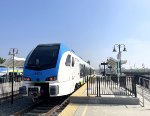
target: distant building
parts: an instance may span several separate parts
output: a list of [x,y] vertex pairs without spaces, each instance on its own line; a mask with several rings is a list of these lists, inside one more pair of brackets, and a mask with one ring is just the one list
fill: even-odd
[[[107,60],[108,66],[109,64],[112,68],[112,71],[117,74],[119,70],[118,60],[115,59],[111,57],[110,56]],[[127,62],[127,60],[121,60],[121,65],[124,64],[128,63]]]
[[[14,67],[23,67],[25,60],[25,58],[22,58],[14,57]],[[13,58],[12,57],[8,59],[2,64],[2,65],[6,67],[13,67]]]
[[[6,75],[7,74],[11,74],[13,71],[13,58],[12,57],[8,59],[2,64],[0,64],[0,76]],[[23,68],[25,60],[25,58],[22,58],[14,57],[14,68],[15,68],[14,72],[17,73],[22,73],[23,72]]]

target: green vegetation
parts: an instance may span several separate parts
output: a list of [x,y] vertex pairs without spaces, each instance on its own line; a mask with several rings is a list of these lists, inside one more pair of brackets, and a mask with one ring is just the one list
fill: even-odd
[[5,59],[1,57],[0,58],[0,64],[4,63],[6,59]]
[[87,63],[90,65],[90,61],[88,59]]

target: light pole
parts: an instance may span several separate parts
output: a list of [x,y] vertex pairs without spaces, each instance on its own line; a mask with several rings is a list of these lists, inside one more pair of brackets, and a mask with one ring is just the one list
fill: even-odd
[[[123,51],[127,51],[126,48],[124,44],[116,44],[114,46],[113,52],[116,52],[116,48],[115,47],[118,47],[119,50],[117,55],[117,59],[118,59],[118,65],[117,65],[118,67],[117,67],[117,71],[119,71],[117,73],[118,74],[118,78],[121,75],[121,47],[124,47],[123,49]],[[119,72],[119,73],[118,73]]]
[[13,59],[13,70],[12,83],[12,89],[11,93],[12,91],[11,100],[11,104],[13,104],[13,86],[14,74],[14,57],[17,53],[18,55],[18,49],[16,48],[10,48],[9,53],[9,55],[12,55]]

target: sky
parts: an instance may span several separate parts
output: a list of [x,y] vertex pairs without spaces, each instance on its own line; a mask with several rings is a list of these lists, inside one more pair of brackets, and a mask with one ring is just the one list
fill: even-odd
[[[143,63],[146,68],[150,68],[150,6],[150,0],[0,0],[0,57],[7,58],[11,57],[8,54],[10,48],[17,48],[19,51],[18,57],[22,57],[26,58],[29,52],[39,44],[50,43],[64,43],[76,52],[76,54],[83,58],[86,61],[90,60],[92,67],[98,68],[99,64],[104,61],[109,57],[117,58],[117,52],[112,52],[113,48],[115,44],[123,44],[126,46],[127,52],[122,52],[122,59],[127,60],[127,64],[123,65],[123,67],[128,68],[141,68]],[[120,50],[123,51],[123,45]],[[117,45],[116,50],[118,51]]]

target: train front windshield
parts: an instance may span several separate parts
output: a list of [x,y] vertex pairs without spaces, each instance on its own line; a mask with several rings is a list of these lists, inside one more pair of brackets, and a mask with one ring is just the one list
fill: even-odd
[[60,45],[39,45],[41,46],[37,46],[34,50],[30,56],[26,66],[26,69],[38,70],[42,70],[46,69],[55,68],[56,66],[57,61],[60,47]]

